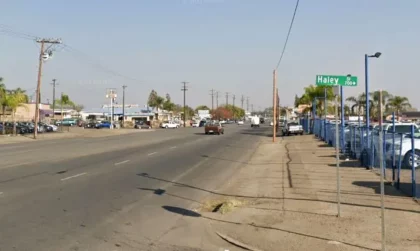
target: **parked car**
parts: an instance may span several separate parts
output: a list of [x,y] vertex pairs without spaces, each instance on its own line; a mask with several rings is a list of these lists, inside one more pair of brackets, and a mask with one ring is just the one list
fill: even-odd
[[111,124],[112,126],[111,122],[107,121],[101,121],[101,122],[96,124],[95,127],[96,129],[107,128],[111,128]]
[[92,128],[96,128],[96,124],[99,124],[95,122],[88,122],[84,124],[84,128],[88,128],[88,129]]
[[238,120],[237,124],[240,125],[244,125],[244,121],[242,120]]
[[139,121],[135,123],[134,128],[137,129],[151,129],[151,126],[143,121]]
[[222,125],[222,123],[218,122],[210,122],[205,125],[205,134],[216,134],[221,135],[219,134],[224,134],[224,129]]
[[199,127],[200,123],[199,121],[194,121],[196,122],[193,122],[191,126],[194,127]]

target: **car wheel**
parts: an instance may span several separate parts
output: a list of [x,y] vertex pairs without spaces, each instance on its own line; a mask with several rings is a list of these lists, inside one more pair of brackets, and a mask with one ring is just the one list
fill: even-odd
[[168,126],[165,126],[166,129],[168,129]]
[[[407,152],[404,157],[404,166],[411,168],[412,166],[412,152],[411,150]],[[420,150],[415,149],[414,156],[414,166],[415,168],[419,168],[420,164]]]

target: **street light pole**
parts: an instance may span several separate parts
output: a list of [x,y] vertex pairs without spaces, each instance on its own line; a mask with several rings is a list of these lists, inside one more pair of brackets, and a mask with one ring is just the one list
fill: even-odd
[[[365,54],[365,89],[366,113],[366,117],[367,135],[367,149],[371,148],[370,147],[369,133],[370,119],[370,111],[369,107],[370,103],[369,96],[369,91],[368,72],[368,58],[373,57],[379,58],[380,57],[382,53],[381,52],[377,52],[373,55],[371,55]],[[369,162],[368,166],[371,167],[371,165],[372,161],[370,159],[372,158],[369,158]]]

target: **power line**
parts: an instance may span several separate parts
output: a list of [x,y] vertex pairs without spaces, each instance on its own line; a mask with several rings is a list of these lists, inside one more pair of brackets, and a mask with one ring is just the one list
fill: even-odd
[[293,15],[289,28],[288,32],[283,48],[280,58],[277,64],[276,69],[280,68],[279,67],[285,52],[286,48],[289,38],[293,25],[296,14],[299,4],[299,0],[297,0]]
[[135,78],[124,75],[114,70],[112,70],[104,66],[98,62],[96,62],[90,57],[85,53],[67,44],[63,44],[63,49],[68,52],[74,53],[76,55],[83,57],[85,62],[88,61],[88,63],[100,70],[104,72],[114,76],[123,78],[131,81],[143,83],[141,82],[144,82]]
[[210,90],[211,100],[211,106],[212,112],[214,109],[214,99],[215,93],[216,93],[214,89],[212,89]]

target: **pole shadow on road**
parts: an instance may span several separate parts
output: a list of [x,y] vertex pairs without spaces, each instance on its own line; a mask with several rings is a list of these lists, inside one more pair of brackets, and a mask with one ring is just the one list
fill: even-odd
[[[305,198],[283,197],[257,196],[259,197],[254,196],[242,195],[222,193],[209,190],[194,186],[182,183],[172,181],[156,177],[151,176],[147,173],[140,173],[136,175],[138,176],[164,182],[172,184],[176,186],[184,187],[193,189],[205,192],[216,195],[234,198],[258,199],[277,200],[282,200],[303,201],[322,202],[327,203],[336,204],[336,200],[325,200]],[[378,206],[362,204],[342,202],[341,204],[369,208],[375,208],[379,209],[380,207]],[[388,207],[387,210],[401,211],[405,212],[420,213],[420,211],[416,210],[411,210],[398,208]]]

